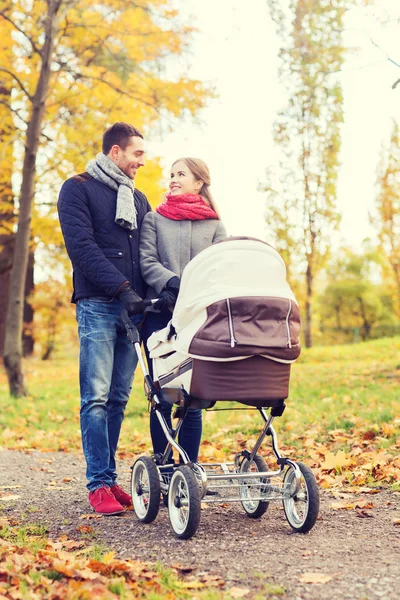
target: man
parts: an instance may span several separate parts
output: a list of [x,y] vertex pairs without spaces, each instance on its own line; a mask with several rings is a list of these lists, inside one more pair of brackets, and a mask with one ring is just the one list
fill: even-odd
[[[61,189],[58,202],[59,217],[67,251],[73,266],[73,301],[76,307],[80,345],[80,380],[81,402],[80,414],[82,443],[87,466],[89,501],[95,511],[105,515],[120,514],[131,502],[131,498],[117,483],[115,456],[125,409],[130,393],[137,360],[136,352],[128,340],[120,316],[124,306],[132,316],[145,292],[145,285],[141,277],[139,265],[139,233],[143,218],[151,208],[145,196],[135,188],[134,181],[138,169],[144,166],[144,138],[137,129],[127,123],[119,122],[110,127],[103,136],[102,152],[87,164],[87,172],[73,177],[65,182]],[[132,319],[137,325],[142,318],[137,316]]]

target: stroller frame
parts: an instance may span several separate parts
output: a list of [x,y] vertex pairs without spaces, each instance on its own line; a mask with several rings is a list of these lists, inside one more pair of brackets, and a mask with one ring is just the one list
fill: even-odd
[[[151,378],[141,352],[139,332],[124,311],[121,316],[129,339],[135,349],[144,378],[147,398],[150,404],[150,410],[155,413],[167,440],[167,445],[162,455],[139,457],[131,467],[131,490],[133,506],[138,519],[146,524],[152,522],[157,516],[162,495],[169,511],[169,516],[173,531],[177,538],[187,539],[193,536],[197,530],[200,521],[201,503],[241,502],[246,514],[252,518],[260,518],[266,511],[271,500],[282,500],[286,518],[294,531],[306,534],[314,525],[319,513],[319,495],[317,483],[311,470],[305,464],[283,457],[279,452],[276,432],[272,424],[275,418],[282,415],[285,409],[283,401],[267,414],[265,408],[250,407],[259,411],[264,424],[251,452],[244,450],[235,455],[234,462],[196,463],[191,461],[185,450],[176,441],[191,401],[190,395],[183,390],[173,418],[179,418],[176,427],[170,428],[160,410],[162,390],[158,390]],[[264,458],[258,453],[267,435],[271,438],[272,452],[280,469],[269,471]],[[173,448],[178,452],[180,459],[179,466],[169,459]]]

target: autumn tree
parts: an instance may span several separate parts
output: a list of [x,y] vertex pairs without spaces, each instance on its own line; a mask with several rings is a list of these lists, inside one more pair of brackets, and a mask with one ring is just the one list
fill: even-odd
[[365,248],[359,254],[344,248],[337,252],[337,257],[331,261],[326,270],[327,274],[327,284],[324,291],[318,298],[320,321],[320,326],[326,339],[333,341],[345,341],[352,338],[354,329],[359,330],[361,340],[368,340],[377,326],[385,326],[393,329],[396,324],[393,313],[393,306],[387,290],[387,286],[380,282],[382,272],[380,255],[376,250]]
[[200,83],[191,79],[185,70],[175,79],[168,78],[167,65],[171,58],[181,55],[186,46],[191,29],[179,23],[178,13],[170,8],[169,0],[104,0],[100,3],[89,0],[16,0],[11,3],[0,0],[0,33],[11,26],[13,34],[13,55],[0,69],[11,92],[7,105],[12,114],[20,139],[15,139],[14,152],[22,163],[20,191],[18,195],[18,226],[15,238],[4,346],[4,360],[11,394],[18,396],[26,393],[21,360],[22,319],[25,277],[27,271],[35,191],[40,186],[42,199],[46,199],[50,210],[37,209],[38,218],[48,217],[56,222],[50,208],[55,199],[51,192],[56,181],[75,170],[83,170],[86,161],[99,151],[99,136],[110,123],[122,119],[133,123],[146,132],[151,125],[163,118],[192,114],[204,104],[205,90]]
[[396,313],[400,317],[400,143],[398,123],[394,122],[389,145],[382,148],[382,154],[378,171],[376,204],[377,212],[371,219],[378,232],[380,246],[390,268],[396,291]]
[[269,0],[272,17],[278,25],[278,32],[282,41],[280,53],[280,77],[285,86],[288,100],[275,123],[275,141],[280,149],[281,161],[266,187],[267,194],[267,221],[275,234],[278,248],[288,260],[290,270],[294,269],[303,274],[305,286],[305,341],[307,348],[312,345],[312,327],[313,303],[316,277],[328,258],[333,233],[339,222],[339,217],[336,208],[336,189],[339,163],[340,129],[343,118],[343,97],[338,72],[343,65],[344,51],[342,38],[343,20],[348,2],[343,0],[290,0],[287,7],[279,3]]

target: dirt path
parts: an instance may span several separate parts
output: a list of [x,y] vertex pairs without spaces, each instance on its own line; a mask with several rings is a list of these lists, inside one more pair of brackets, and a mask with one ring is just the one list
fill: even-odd
[[[166,565],[196,566],[195,575],[201,572],[214,573],[226,580],[226,589],[232,586],[250,589],[249,598],[258,593],[263,597],[278,597],[298,600],[319,599],[391,600],[400,598],[400,527],[393,522],[400,517],[400,494],[384,489],[378,495],[342,494],[347,502],[366,501],[374,503],[374,508],[363,512],[352,510],[334,510],[330,505],[343,499],[323,491],[320,518],[312,531],[308,535],[293,534],[278,503],[272,503],[262,520],[250,520],[239,504],[211,507],[203,509],[199,530],[193,539],[185,542],[175,539],[170,528],[167,509],[162,507],[156,521],[148,526],[139,523],[132,511],[121,516],[89,520],[96,534],[90,544],[96,542],[116,551],[120,557],[159,561]],[[79,517],[90,512],[85,489],[84,462],[79,454],[2,451],[0,455],[0,503],[3,515],[21,517],[28,522],[48,525],[50,538],[55,539],[64,533],[71,539],[80,539],[81,534],[75,529],[84,522]],[[302,583],[301,578],[306,573],[318,573],[332,576],[331,580],[323,584]],[[119,463],[120,483],[129,489],[130,462]],[[7,500],[10,495],[16,498]]]

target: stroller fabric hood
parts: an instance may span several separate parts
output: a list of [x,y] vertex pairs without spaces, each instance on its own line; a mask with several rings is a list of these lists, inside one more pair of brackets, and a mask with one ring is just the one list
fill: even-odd
[[296,359],[300,352],[299,332],[300,328],[300,316],[297,302],[286,280],[286,268],[283,260],[275,249],[266,243],[252,238],[229,238],[212,246],[197,255],[187,266],[183,272],[180,291],[171,321],[176,331],[176,337],[172,345],[174,350],[185,356],[210,361],[234,361],[258,355],[280,362],[290,363]]

